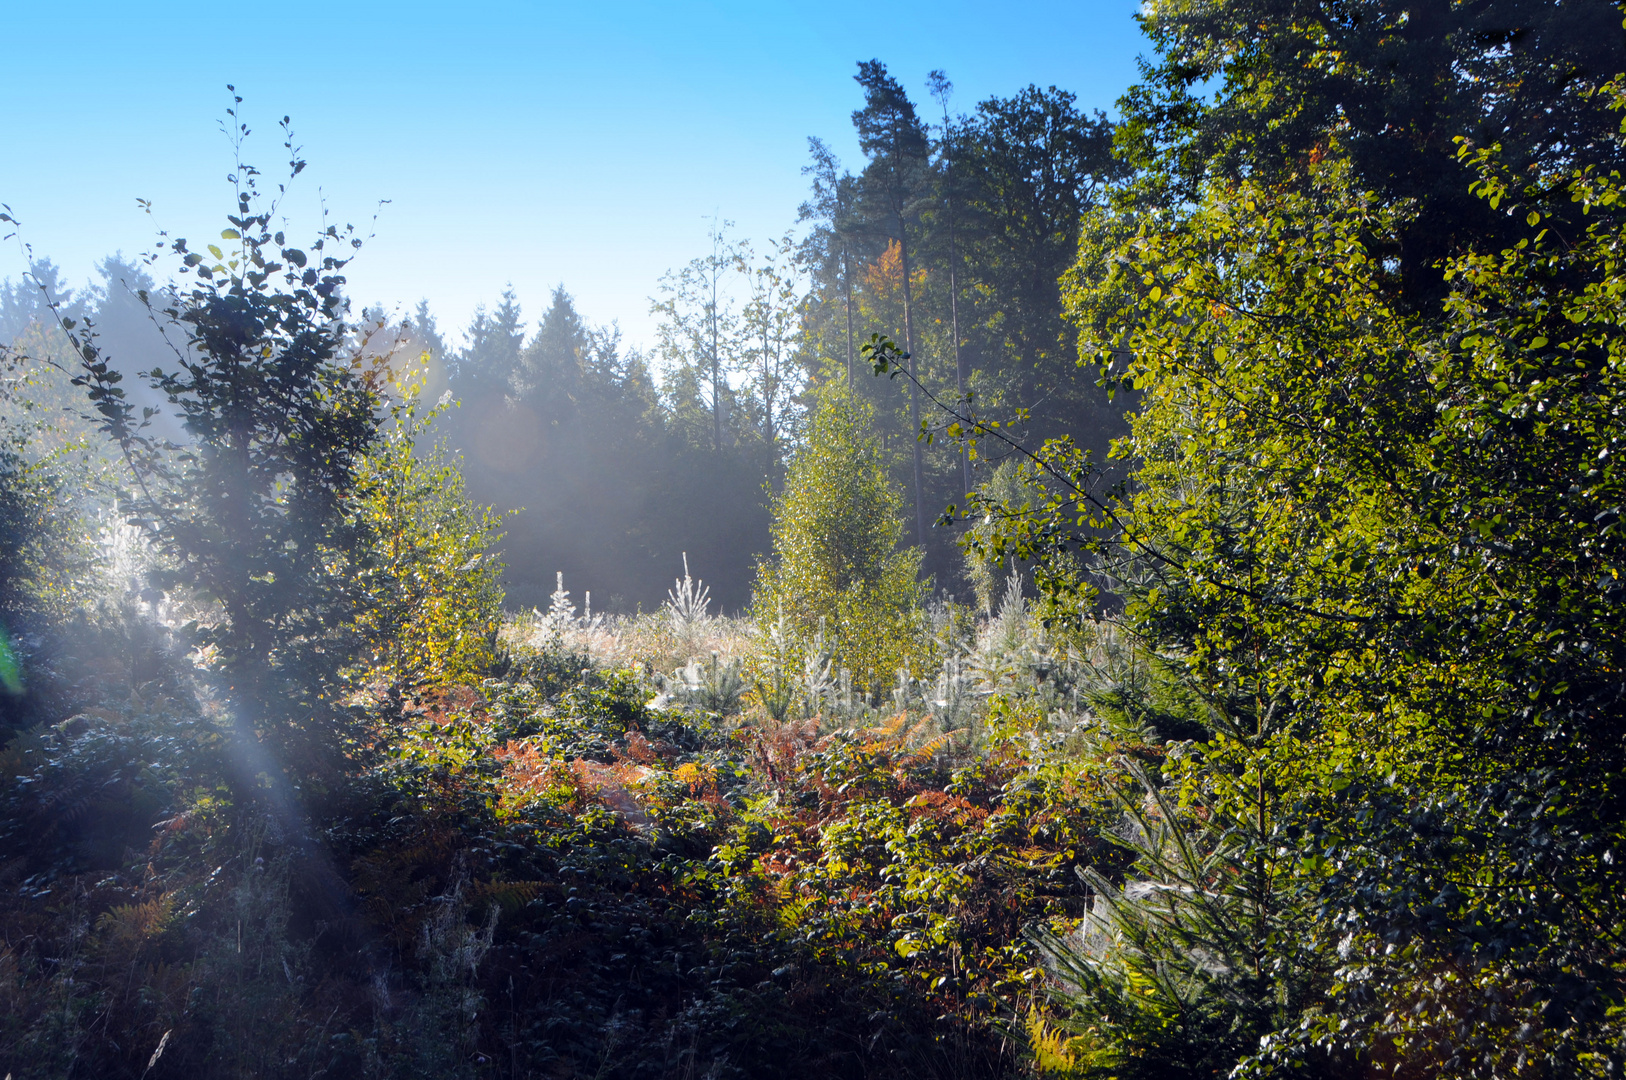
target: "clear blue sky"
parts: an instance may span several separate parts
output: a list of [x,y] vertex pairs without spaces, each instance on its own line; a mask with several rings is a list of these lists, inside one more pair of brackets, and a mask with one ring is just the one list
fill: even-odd
[[[144,251],[156,226],[199,239],[218,232],[228,201],[229,148],[218,130],[231,82],[244,94],[243,116],[256,131],[247,155],[270,176],[282,158],[275,122],[288,113],[310,164],[288,206],[294,225],[315,223],[320,196],[336,219],[368,225],[381,199],[375,237],[351,270],[354,299],[407,305],[425,297],[453,340],[479,302],[490,302],[512,281],[529,316],[539,313],[555,283],[566,284],[591,322],[619,319],[630,343],[647,342],[652,326],[646,310],[661,273],[706,250],[707,219],[715,212],[760,242],[791,227],[805,190],[806,137],[823,136],[854,169],[860,163],[849,120],[862,95],[851,77],[859,59],[881,58],[926,109],[925,74],[941,67],[955,83],[957,108],[1034,83],[1072,90],[1084,106],[1112,111],[1147,46],[1133,20],[1134,0],[1039,2],[606,3],[484,2],[434,4],[291,0],[270,5],[68,3],[8,5],[0,30],[0,202],[10,203],[37,255],[53,258],[78,283],[106,253]],[[10,246],[0,252],[0,277],[17,277],[23,258]],[[136,198],[153,200],[153,219],[138,212]]]

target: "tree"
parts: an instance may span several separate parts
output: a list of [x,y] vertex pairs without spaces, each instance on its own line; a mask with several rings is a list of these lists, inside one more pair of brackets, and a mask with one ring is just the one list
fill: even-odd
[[477,682],[492,666],[502,614],[501,564],[488,552],[500,539],[497,516],[469,501],[458,461],[439,446],[424,447],[434,416],[419,417],[415,387],[404,402],[393,407],[381,439],[357,469],[352,500],[368,538],[369,553],[359,575],[368,597],[357,613],[358,630],[375,645],[377,658],[369,663],[375,678],[382,677],[403,690],[438,689]]
[[[942,70],[933,70],[928,77],[928,83],[942,110],[942,125],[938,151],[942,183],[943,207],[948,237],[948,267],[952,349],[957,393],[961,399],[965,399],[967,375],[959,315],[959,283],[960,251],[956,232],[955,203],[957,196],[954,148],[955,139],[953,125],[949,113],[952,84]],[[962,486],[968,493],[973,486],[969,454],[962,449],[961,460]]]
[[[1478,154],[1479,196],[1509,208],[1526,233],[1503,251],[1464,255],[1446,266],[1450,292],[1439,317],[1416,313],[1386,289],[1385,246],[1415,211],[1353,188],[1347,162],[1322,160],[1305,188],[1211,184],[1188,214],[1154,218],[1117,250],[1118,334],[1098,342],[1103,362],[1125,353],[1145,399],[1121,452],[1140,462],[1133,489],[1101,493],[1070,448],[1056,445],[1029,464],[1046,497],[986,509],[1005,520],[1008,548],[1038,559],[1052,611],[1087,616],[1080,566],[1119,582],[1125,625],[1202,701],[1202,736],[1165,770],[1188,821],[1224,822],[1246,857],[1293,868],[1275,893],[1314,916],[1275,948],[1283,973],[1307,940],[1326,973],[1298,1017],[1276,1015],[1239,1075],[1271,1075],[1299,1063],[1424,1074],[1522,1075],[1533,1061],[1556,1074],[1620,1068],[1618,1004],[1626,999],[1620,872],[1612,853],[1626,840],[1617,727],[1626,641],[1618,614],[1615,447],[1619,441],[1621,215],[1618,181],[1585,171],[1533,178]],[[1560,188],[1592,222],[1578,233],[1544,219]],[[1245,873],[1210,877],[1215,902],[1242,902]]]
[[[11,336],[0,326],[0,342],[8,343],[14,354],[31,362],[17,374],[28,382],[30,391],[0,404],[16,420],[36,429],[26,452],[34,456],[70,445],[94,429],[82,415],[85,404],[68,371],[78,361],[51,308],[83,329],[92,329],[104,352],[114,358],[118,372],[129,380],[172,356],[162,330],[138,296],[153,285],[145,267],[116,253],[96,264],[98,280],[77,294],[63,285],[56,267],[46,259],[36,263],[20,283],[0,285],[0,323],[11,323]],[[138,381],[125,387],[135,409],[154,408],[151,422],[155,430],[171,440],[180,437],[179,426],[168,412],[163,395]]]
[[739,271],[748,278],[748,299],[741,313],[740,331],[744,339],[738,353],[749,381],[746,387],[754,408],[760,412],[761,432],[768,478],[777,482],[782,461],[782,445],[786,416],[799,386],[793,371],[802,328],[803,300],[794,258],[795,246],[789,234],[778,241],[770,241],[769,252],[759,261],[753,260],[749,249],[742,250]]
[[1077,378],[1077,338],[1064,315],[1059,281],[1077,256],[1081,219],[1104,201],[1105,193],[1125,172],[1112,156],[1113,127],[1104,116],[1080,113],[1070,92],[1030,86],[1012,97],[986,99],[956,130],[952,152],[957,163],[969,277],[984,298],[977,304],[988,355],[986,364],[1014,382],[1016,402],[1036,412],[1035,427],[1046,436],[1067,432],[1083,437],[1086,419],[1095,419],[1101,403],[1088,381]]
[[[929,150],[928,137],[905,91],[878,59],[859,63],[859,72],[854,78],[865,90],[865,107],[852,115],[861,148],[869,160],[860,180],[860,192],[880,230],[898,245],[901,268],[904,346],[911,359],[916,349],[913,309],[913,280],[910,256],[910,226],[919,214],[926,185]],[[923,481],[922,449],[917,441],[912,450],[914,506],[917,544],[924,547],[927,539]],[[920,430],[919,389],[912,381],[910,390],[911,430]]]
[[572,299],[561,284],[554,289],[549,307],[538,324],[536,333],[521,355],[512,378],[514,396],[535,406],[548,402],[539,411],[543,424],[569,409],[581,395],[584,368],[592,348],[589,332],[574,307]]
[[84,301],[74,296],[73,290],[62,282],[60,270],[49,258],[30,262],[28,272],[21,281],[0,283],[0,346],[8,346],[34,323],[56,324],[45,297],[53,298],[58,310],[68,317],[78,318],[84,314]]
[[858,181],[842,169],[837,158],[821,139],[809,137],[811,163],[802,172],[813,177],[811,198],[800,207],[798,219],[817,223],[804,240],[800,256],[803,262],[811,266],[821,285],[840,294],[844,318],[844,331],[846,382],[852,388],[855,356],[853,290],[854,278],[860,253],[860,225],[857,219]]
[[410,316],[402,320],[402,329],[407,340],[405,351],[411,355],[427,355],[432,370],[440,376],[439,382],[449,378],[448,363],[452,359],[446,342],[439,329],[436,319],[430,310],[427,299],[421,299]]
[[39,720],[48,695],[41,693],[49,634],[93,588],[96,570],[91,545],[91,524],[80,500],[87,480],[94,480],[94,472],[62,451],[41,454],[31,442],[35,432],[18,400],[32,395],[27,358],[0,348],[0,732],[23,728]]
[[1145,198],[1167,207],[1194,196],[1203,178],[1277,177],[1282,182],[1307,182],[1310,163],[1334,149],[1348,156],[1357,186],[1415,204],[1418,211],[1390,242],[1400,284],[1416,304],[1435,305],[1445,297],[1435,263],[1474,244],[1497,249],[1517,239],[1494,210],[1468,193],[1475,174],[1455,157],[1457,137],[1481,148],[1500,146],[1510,168],[1550,172],[1583,162],[1616,169],[1624,161],[1614,122],[1593,91],[1626,67],[1626,36],[1617,6],[1600,0],[1551,4],[1509,0],[1472,4],[1397,5],[1368,0],[1347,4],[1310,0],[1227,0],[1204,5],[1153,4],[1137,16],[1159,54],[1124,100],[1121,147],[1142,173]]
[[736,316],[724,279],[738,264],[742,248],[726,238],[732,222],[715,222],[709,236],[713,251],[692,261],[680,271],[662,276],[661,289],[667,298],[653,304],[653,312],[661,317],[659,348],[671,363],[691,365],[702,372],[709,387],[713,450],[721,450],[725,444],[725,402],[729,395],[727,374],[735,365]]
[[524,325],[521,308],[510,285],[503,292],[500,303],[493,314],[488,314],[483,305],[477,308],[473,321],[465,334],[466,345],[457,355],[451,376],[454,392],[475,401],[488,402],[498,401],[513,390],[513,381],[519,370],[524,342]]
[[[195,630],[232,702],[236,793],[243,805],[264,804],[285,838],[304,837],[292,774],[309,790],[341,767],[345,735],[333,706],[343,668],[357,652],[356,616],[366,602],[357,573],[368,561],[368,535],[348,502],[360,469],[379,438],[378,373],[354,368],[341,352],[347,331],[342,272],[359,243],[351,231],[328,226],[308,248],[294,247],[273,225],[285,184],[269,199],[259,190],[259,172],[240,158],[247,126],[237,121],[236,98],[229,114],[238,159],[232,175],[236,204],[217,243],[195,252],[183,237],[168,246],[190,284],[137,295],[159,324],[179,327],[186,337],[173,343],[173,365],[145,376],[178,415],[187,441],[174,446],[147,431],[148,411],[136,412],[120,383],[123,379],[92,333],[64,318],[82,363],[77,377],[129,471],[128,513],[145,528],[169,564],[162,585],[191,591],[219,612]],[[287,133],[290,179],[305,167]]]
[[[174,359],[168,338],[184,335],[185,329],[161,316],[157,318],[141,297],[154,291],[154,281],[139,259],[132,261],[116,254],[101,261],[97,267],[100,283],[88,292],[87,301],[95,303],[82,325],[90,325],[100,346],[122,375],[128,404],[148,418],[148,435],[179,443],[185,435],[162,390],[152,386],[140,376]],[[75,401],[76,407],[82,409],[82,402]]]
[[916,620],[925,590],[918,577],[922,554],[918,548],[902,548],[901,497],[888,479],[884,456],[870,430],[872,410],[841,387],[826,385],[819,398],[804,447],[791,462],[785,490],[773,504],[773,559],[760,565],[751,610],[765,630],[785,620],[800,659],[821,636],[835,665],[849,671],[854,686],[867,694],[883,691],[893,683],[899,669],[919,665],[925,649]]

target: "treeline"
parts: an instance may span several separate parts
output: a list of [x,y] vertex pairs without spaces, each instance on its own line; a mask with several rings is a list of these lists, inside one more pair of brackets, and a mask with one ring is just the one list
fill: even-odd
[[925,568],[939,588],[967,598],[972,591],[951,529],[934,529],[940,514],[986,478],[989,463],[917,438],[923,417],[942,427],[918,391],[869,379],[861,348],[877,333],[907,346],[924,386],[947,401],[966,392],[1013,422],[1011,430],[1030,445],[1066,433],[1104,457],[1110,438],[1123,433],[1122,410],[1078,372],[1076,332],[1064,316],[1059,280],[1076,255],[1080,223],[1124,170],[1112,153],[1113,125],[1079,109],[1068,91],[1033,88],[982,103],[968,115],[951,111],[951,84],[938,72],[931,79],[938,119],[923,115],[884,64],[859,65],[863,105],[853,116],[867,160],[856,174],[846,171],[820,139],[810,139],[810,197],[800,210],[801,229],[758,248],[714,221],[712,250],[666,276],[653,302],[660,327],[650,352],[624,348],[613,328],[586,326],[561,287],[530,329],[513,292],[477,314],[457,347],[446,343],[426,306],[400,323],[411,346],[432,352],[459,407],[440,426],[463,457],[472,495],[503,509],[523,509],[506,521],[507,587],[516,603],[537,604],[552,591],[557,570],[607,612],[657,607],[685,551],[728,611],[747,606],[756,559],[768,553],[768,506],[802,440],[804,416],[823,385],[841,381],[873,405],[893,476],[909,496],[909,541],[927,551]]
[[461,350],[447,350],[426,310],[404,326],[414,351],[420,344],[443,363],[444,383],[459,405],[441,416],[435,432],[460,452],[472,497],[511,513],[504,521],[505,584],[512,604],[545,608],[560,572],[577,592],[590,591],[594,607],[604,613],[657,608],[689,551],[695,564],[717,580],[716,600],[735,611],[749,603],[749,569],[767,544],[766,485],[779,460],[761,444],[739,438],[715,447],[708,428],[697,422],[693,391],[682,372],[653,373],[644,355],[622,346],[614,330],[587,326],[561,287],[528,336],[518,300],[509,292],[492,312],[478,311]]
[[[803,420],[820,387],[839,380],[872,404],[893,477],[908,495],[909,541],[925,550],[924,571],[941,591],[967,598],[974,590],[956,544],[959,528],[935,528],[941,513],[986,479],[997,460],[974,460],[945,442],[918,439],[922,419],[944,426],[922,389],[870,379],[861,350],[877,333],[904,346],[926,391],[949,402],[965,393],[1004,418],[1024,446],[1068,434],[1104,460],[1110,440],[1124,432],[1122,412],[1078,367],[1077,331],[1065,316],[1059,281],[1075,257],[1082,222],[1127,170],[1113,154],[1113,127],[1104,115],[1085,113],[1067,91],[1034,87],[956,113],[949,81],[938,71],[928,81],[934,112],[925,115],[882,63],[870,60],[856,76],[864,105],[852,115],[866,159],[856,173],[846,170],[820,138],[810,138],[809,197],[797,214],[798,229],[759,247],[714,221],[712,250],[666,275],[652,300],[659,330],[649,351],[625,347],[614,327],[587,325],[562,286],[531,319],[511,289],[449,340],[426,303],[403,314],[367,308],[356,321],[371,350],[432,357],[426,397],[449,390],[459,405],[440,419],[436,430],[462,455],[472,497],[505,511],[505,586],[517,606],[544,605],[558,571],[606,612],[658,607],[686,551],[727,611],[747,607],[756,560],[769,553],[769,504],[802,440]],[[152,283],[140,266],[115,257],[79,304],[45,263],[39,281],[73,313],[94,318],[118,369],[130,377],[172,357],[133,297]],[[35,286],[6,284],[0,340],[55,334]]]

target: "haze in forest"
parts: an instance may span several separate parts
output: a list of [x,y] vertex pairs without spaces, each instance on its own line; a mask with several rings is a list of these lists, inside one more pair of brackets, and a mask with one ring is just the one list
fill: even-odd
[[[1148,0],[1138,10],[680,7],[165,11],[102,10],[75,36],[31,10],[6,27],[9,114],[0,224],[18,264],[0,272],[0,1074],[10,1078],[1056,1080],[1617,1079],[1626,1054],[1626,24],[1612,0],[1398,4],[1387,0]],[[136,236],[104,192],[144,183]]]
[[[123,167],[43,175],[7,159],[0,182],[17,220],[0,333],[12,339],[40,315],[38,285],[99,322],[103,346],[144,406],[163,405],[135,376],[168,356],[134,293],[159,285],[141,255],[226,205],[231,148],[223,133],[247,128],[245,158],[267,175],[293,152],[312,163],[277,204],[288,224],[354,221],[365,241],[344,275],[352,312],[402,357],[428,351],[426,401],[448,392],[459,404],[436,429],[460,455],[474,496],[506,513],[505,580],[514,603],[545,604],[560,572],[609,612],[655,608],[686,552],[729,611],[747,606],[755,564],[769,552],[768,508],[798,441],[810,389],[874,334],[906,339],[903,292],[922,286],[918,341],[954,385],[997,374],[1011,408],[1039,407],[1032,441],[1069,431],[1103,452],[1120,423],[1066,386],[1073,361],[1055,283],[1076,238],[1078,215],[1111,178],[1109,115],[1142,37],[1126,11],[1101,5],[973,26],[968,12],[873,13],[860,30],[838,33],[789,11],[646,12],[630,21],[607,12],[484,12],[485,37],[447,16],[377,29],[369,54],[397,57],[356,93],[347,74],[276,61],[277,42],[222,85],[193,86],[137,119],[116,110],[84,132]],[[946,595],[971,590],[952,530],[928,529],[975,477],[940,453],[908,450],[919,404],[864,383],[887,432],[896,480],[909,489],[913,541],[928,550],[926,569]],[[854,121],[878,100],[848,51],[856,41],[891,39],[921,70],[875,61],[916,131],[900,173]],[[97,78],[151,76],[120,65],[145,25],[111,11],[74,53],[75,64],[102,57]],[[951,163],[959,151],[1027,176],[1026,222],[993,205],[1011,195],[979,182],[986,162]],[[985,290],[981,306],[968,302],[958,352],[941,329],[953,323],[947,277],[952,260],[966,260],[960,288]],[[1100,48],[1058,50],[1023,30],[1047,19]],[[900,258],[933,275],[904,288]],[[24,116],[18,146],[48,132]],[[1010,260],[1041,259],[1037,277]],[[522,40],[535,46],[534,63],[515,52]],[[29,60],[3,77],[25,82]],[[941,65],[963,57],[964,76]],[[432,95],[419,74],[436,72]]]

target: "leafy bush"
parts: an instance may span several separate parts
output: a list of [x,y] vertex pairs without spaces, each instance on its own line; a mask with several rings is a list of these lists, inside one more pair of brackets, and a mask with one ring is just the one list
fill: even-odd
[[888,479],[878,441],[870,433],[871,407],[837,387],[827,387],[811,422],[807,445],[791,464],[784,492],[774,505],[774,557],[760,566],[751,610],[765,635],[778,625],[790,644],[789,667],[798,668],[816,640],[826,643],[835,667],[848,671],[855,689],[867,694],[883,693],[903,668],[921,669],[930,656],[930,642],[923,637],[920,616],[926,589],[918,579],[922,554],[914,548],[900,549],[902,498]]
[[488,552],[499,539],[496,516],[469,503],[457,465],[438,447],[421,445],[434,415],[419,420],[414,398],[394,409],[394,422],[360,464],[350,499],[368,542],[358,568],[367,596],[356,619],[359,631],[375,651],[369,673],[432,690],[478,681],[492,667],[501,615],[500,563]]

